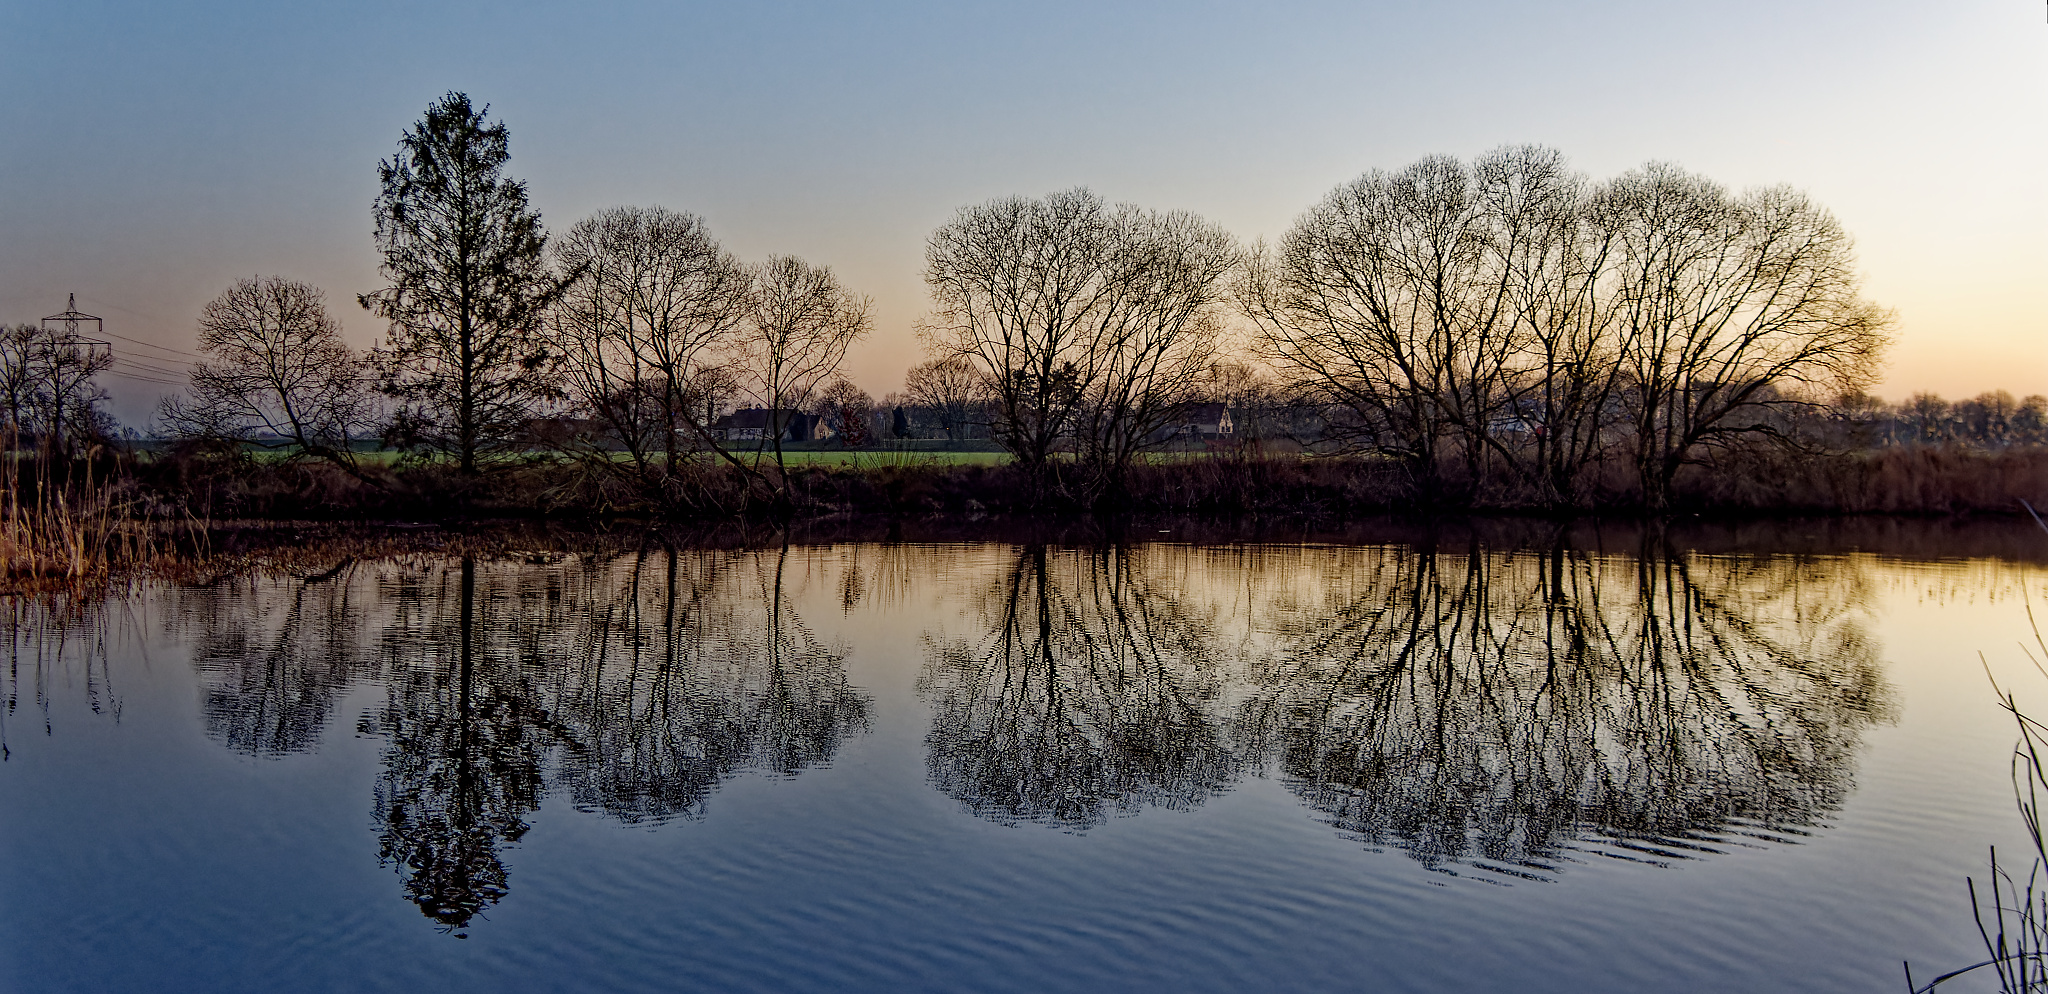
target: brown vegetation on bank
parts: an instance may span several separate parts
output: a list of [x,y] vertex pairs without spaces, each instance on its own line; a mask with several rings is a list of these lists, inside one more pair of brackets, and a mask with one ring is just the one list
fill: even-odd
[[[419,466],[386,472],[382,485],[366,484],[328,464],[243,463],[238,475],[210,473],[220,464],[167,457],[135,463],[108,458],[121,473],[83,477],[40,503],[29,488],[5,497],[13,513],[0,524],[0,594],[91,597],[141,577],[204,585],[251,573],[284,573],[318,583],[348,562],[400,555],[535,555],[604,549],[622,552],[668,546],[741,547],[764,543],[989,541],[1088,544],[1129,541],[1398,543],[1506,548],[1633,548],[1645,541],[1722,553],[1863,551],[1920,557],[2022,555],[2038,532],[2018,502],[2048,503],[2048,449],[1997,452],[1897,451],[1747,465],[1687,479],[1681,492],[1693,511],[1560,517],[1535,508],[1425,502],[1389,461],[1354,458],[1213,458],[1146,464],[1116,515],[1089,514],[1030,504],[1014,466],[921,466],[795,470],[788,481],[797,503],[774,514],[658,514],[645,507],[593,508],[574,502],[575,466],[540,462],[465,488],[460,474]],[[744,498],[745,480],[709,467],[706,480]]]
[[[688,522],[834,514],[933,515],[1084,513],[1300,516],[1336,520],[1381,513],[1478,514],[1559,513],[1514,479],[1457,477],[1419,480],[1399,461],[1368,455],[1318,456],[1246,448],[1187,454],[1137,463],[1114,498],[1086,500],[1033,490],[1024,470],[1012,465],[951,465],[937,462],[861,467],[790,467],[782,484],[787,501],[764,502],[750,477],[724,464],[698,463],[666,476],[661,493],[643,492],[575,461],[541,457],[476,477],[430,462],[367,469],[372,481],[320,461],[268,462],[214,452],[174,451],[135,463],[129,508],[163,522],[277,519],[348,521],[433,521],[511,517],[580,520],[631,518]],[[1715,516],[2024,514],[2020,501],[2048,506],[2048,448],[1966,449],[1949,446],[1910,446],[1835,454],[1752,446],[1687,469],[1675,478],[1668,513]],[[1631,516],[1643,513],[1643,502],[1625,473],[1591,488],[1579,513]]]
[[56,459],[46,455],[17,455],[8,459],[8,472],[0,472],[0,593],[85,591],[104,586],[118,571],[152,557],[156,543],[155,530],[138,502],[135,480],[127,471],[125,456],[97,446],[75,459]]

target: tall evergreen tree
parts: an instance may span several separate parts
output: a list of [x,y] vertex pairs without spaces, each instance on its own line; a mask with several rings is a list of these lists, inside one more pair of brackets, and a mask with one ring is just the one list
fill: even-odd
[[525,183],[504,176],[509,136],[502,122],[490,124],[464,93],[449,92],[401,137],[397,155],[378,164],[381,192],[373,209],[387,287],[358,300],[390,325],[385,342],[373,353],[381,389],[398,401],[388,435],[403,447],[453,456],[464,474],[475,474],[482,463],[513,448],[538,404],[550,396],[550,351],[541,333],[541,316],[567,284],[548,268],[543,251],[547,239],[538,214],[530,209]]

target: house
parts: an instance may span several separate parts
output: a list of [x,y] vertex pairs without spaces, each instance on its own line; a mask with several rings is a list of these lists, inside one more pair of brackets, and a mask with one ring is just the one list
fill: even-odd
[[1170,413],[1168,420],[1146,437],[1147,444],[1164,444],[1176,442],[1229,442],[1235,440],[1235,425],[1232,413],[1226,404],[1218,403],[1193,403],[1181,405]]
[[820,418],[797,410],[779,409],[772,412],[763,408],[743,408],[719,418],[712,423],[710,430],[713,437],[726,442],[769,441],[779,434],[783,442],[811,441],[817,438]]
[[1183,406],[1177,414],[1175,434],[1199,439],[1214,438],[1228,439],[1234,435],[1234,424],[1231,412],[1225,403],[1195,403]]

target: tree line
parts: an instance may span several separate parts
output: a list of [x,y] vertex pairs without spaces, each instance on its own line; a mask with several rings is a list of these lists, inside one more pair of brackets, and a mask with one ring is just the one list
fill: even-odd
[[113,355],[99,343],[85,340],[74,331],[41,323],[23,323],[0,327],[0,440],[12,452],[31,451],[60,457],[72,455],[78,442],[111,439],[118,434],[118,426],[102,406],[107,395],[94,379],[113,365]]
[[[241,280],[205,309],[191,390],[165,404],[159,423],[177,437],[270,445],[359,474],[357,443],[371,438],[475,477],[544,449],[568,454],[595,485],[677,507],[715,466],[746,479],[750,500],[786,500],[788,419],[814,416],[846,444],[905,437],[987,438],[1008,452],[1032,499],[1114,504],[1144,452],[1168,441],[1198,402],[1232,411],[1239,445],[1355,456],[1397,465],[1431,501],[1510,491],[1525,502],[1568,509],[1620,487],[1651,508],[1665,507],[1679,472],[1741,445],[1827,445],[1844,418],[1862,417],[1895,320],[1861,295],[1850,237],[1826,209],[1785,186],[1737,192],[1668,164],[1652,164],[1600,182],[1572,170],[1556,149],[1512,145],[1466,161],[1440,155],[1339,185],[1272,243],[1245,244],[1198,215],[1108,203],[1086,188],[965,206],[927,238],[924,273],[933,306],[918,328],[927,355],[880,404],[840,375],[845,352],[872,329],[871,305],[825,266],[785,255],[747,264],[722,248],[698,216],[657,207],[608,208],[551,237],[508,167],[508,130],[459,92],[434,103],[380,166],[375,230],[386,286],[357,299],[388,326],[375,349],[350,351],[316,288],[277,276]],[[713,426],[740,406],[766,411],[760,438],[739,446]],[[2008,402],[2001,424],[2025,426],[2040,408]]]

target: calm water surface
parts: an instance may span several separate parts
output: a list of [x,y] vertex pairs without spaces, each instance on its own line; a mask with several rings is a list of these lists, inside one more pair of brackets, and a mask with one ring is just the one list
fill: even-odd
[[1664,539],[1358,544],[843,544],[350,560],[324,572],[160,586],[66,612],[0,603],[0,691],[0,991],[1241,990],[1898,990],[1903,958],[1928,974],[1981,959],[1964,885],[1992,845],[2022,851],[2007,767],[2014,736],[1985,671],[2048,710],[2048,681],[2026,661],[2030,605],[2048,605],[2047,537],[2006,530],[1957,554],[1710,548]]

